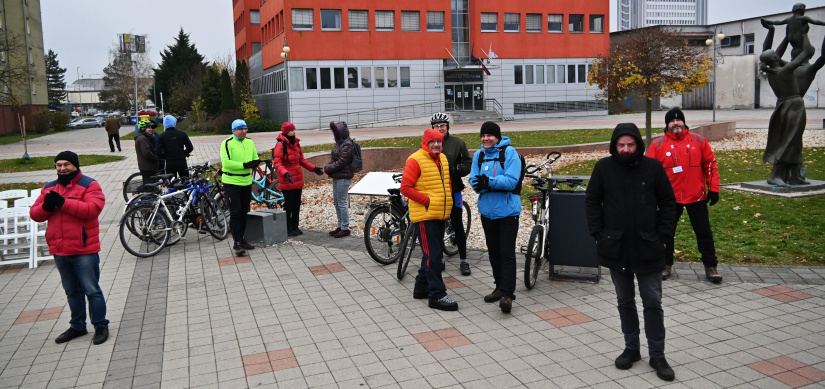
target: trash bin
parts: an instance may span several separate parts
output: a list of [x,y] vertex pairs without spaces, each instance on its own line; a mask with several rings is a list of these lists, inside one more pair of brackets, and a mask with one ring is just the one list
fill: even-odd
[[[549,192],[549,209],[550,221],[548,238],[550,243],[549,248],[550,279],[557,279],[578,280],[592,282],[599,282],[601,274],[601,269],[598,264],[598,258],[595,243],[589,232],[586,216],[584,191],[563,190]],[[557,272],[554,266],[573,266],[583,268],[595,268],[595,271],[580,271],[574,274]],[[585,178],[589,180],[589,176]]]

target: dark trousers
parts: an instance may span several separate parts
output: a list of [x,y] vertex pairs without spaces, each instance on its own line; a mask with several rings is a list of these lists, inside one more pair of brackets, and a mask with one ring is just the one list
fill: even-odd
[[188,166],[186,160],[166,160],[166,174],[176,174],[176,177],[189,177]]
[[[684,209],[687,209],[688,215],[693,229],[696,236],[698,249],[701,254],[701,258],[705,267],[716,267],[718,263],[715,251],[714,240],[709,221],[709,215],[707,203],[702,201],[686,204],[677,204],[676,218],[677,226]],[[670,237],[666,239],[666,266],[672,266],[674,261],[674,238]]]
[[444,221],[440,220],[427,220],[415,223],[416,236],[420,243],[423,254],[420,268],[416,277],[414,286],[414,290],[427,290],[428,294],[429,300],[436,301],[447,295],[446,288],[442,278],[442,272],[444,268],[443,255]]
[[517,266],[516,262],[515,249],[516,241],[519,225],[518,216],[512,216],[499,219],[490,219],[481,215],[481,222],[485,235],[489,258],[493,274],[496,287],[501,291],[503,296],[515,299],[516,277]]
[[302,188],[291,190],[283,190],[282,193],[284,197],[284,210],[286,214],[287,226],[287,231],[293,231],[299,228],[299,220],[302,192]]
[[152,182],[151,177],[156,175],[159,173],[155,170],[139,170],[140,174],[141,174],[144,185],[147,183],[151,183]]
[[[639,287],[639,294],[642,300],[644,323],[650,358],[664,357],[665,339],[664,316],[661,305],[662,293],[662,279],[660,271],[643,274],[635,274]],[[621,329],[624,336],[626,349],[635,350],[640,350],[640,332],[639,321],[635,299],[634,273],[611,269],[610,273],[616,290],[618,309],[621,322]]]
[[116,149],[114,143],[116,142],[118,152],[119,151],[121,151],[120,138],[119,134],[108,134],[108,141],[110,148],[112,152]]
[[463,211],[463,207],[453,206],[450,216],[450,221],[452,226],[455,233],[455,242],[458,248],[459,252],[459,257],[462,259],[466,259],[466,243],[467,237],[464,224],[462,218]]
[[230,227],[233,237],[234,242],[239,242],[244,240],[246,224],[246,216],[250,209],[251,195],[251,185],[245,186],[241,186],[229,184],[223,184],[224,193],[229,201],[230,215]]

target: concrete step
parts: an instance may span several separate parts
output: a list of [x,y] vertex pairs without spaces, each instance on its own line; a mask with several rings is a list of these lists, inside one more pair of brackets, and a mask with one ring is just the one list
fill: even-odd
[[491,111],[459,111],[451,112],[454,123],[458,124],[463,123],[482,123],[488,121],[501,121],[501,116],[495,112]]

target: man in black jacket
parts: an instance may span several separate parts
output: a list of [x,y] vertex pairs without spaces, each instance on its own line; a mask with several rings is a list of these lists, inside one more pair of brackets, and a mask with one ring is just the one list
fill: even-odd
[[634,275],[637,280],[644,309],[643,314],[650,359],[649,363],[655,370],[659,378],[669,381],[676,377],[664,357],[665,339],[664,316],[661,305],[662,293],[662,280],[661,273],[665,267],[665,238],[673,235],[675,231],[675,196],[666,172],[658,160],[644,156],[644,144],[638,128],[633,123],[621,123],[614,130],[610,145],[610,157],[603,158],[595,165],[586,193],[585,202],[589,231],[596,241],[599,264],[610,269],[611,277],[615,287],[622,331],[625,339],[625,351],[614,361],[618,369],[628,369],[641,358],[639,321],[635,301]]
[[187,134],[175,128],[177,121],[174,116],[166,115],[163,122],[165,130],[158,138],[158,142],[156,154],[162,159],[166,160],[166,174],[175,174],[179,177],[189,177],[188,168],[186,160],[194,148]]
[[431,116],[431,127],[441,132],[444,138],[442,146],[442,152],[447,158],[450,169],[450,175],[452,186],[453,205],[450,216],[450,220],[455,235],[454,240],[459,251],[460,261],[460,270],[462,275],[470,275],[471,271],[467,260],[466,241],[467,237],[462,217],[463,207],[462,191],[465,187],[462,178],[470,173],[472,160],[464,140],[449,135],[449,115],[439,112]]

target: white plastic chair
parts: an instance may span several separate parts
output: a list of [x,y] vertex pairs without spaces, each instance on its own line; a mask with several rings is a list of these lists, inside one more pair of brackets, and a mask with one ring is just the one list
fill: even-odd
[[4,265],[22,263],[28,264],[30,268],[34,266],[33,258],[34,258],[31,240],[33,231],[31,220],[29,218],[29,208],[19,207],[8,208],[0,209],[0,265]]
[[27,198],[22,198],[14,200],[14,207],[22,207],[31,208],[34,204],[37,198],[35,197],[25,197]]
[[29,197],[28,191],[24,189],[15,189],[13,190],[8,190],[0,192],[0,202],[5,203],[9,200],[12,199],[24,198]]
[[32,189],[30,193],[30,197],[37,199],[40,195],[42,190],[42,188],[38,188],[36,189]]

